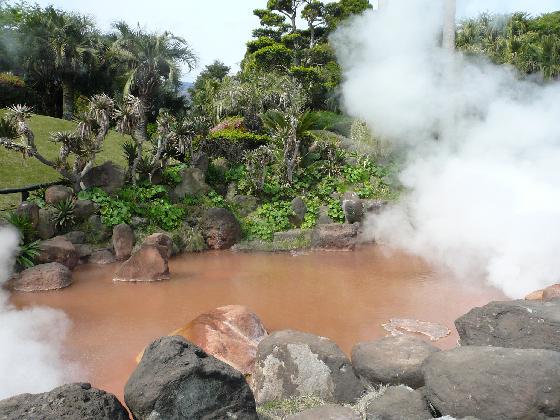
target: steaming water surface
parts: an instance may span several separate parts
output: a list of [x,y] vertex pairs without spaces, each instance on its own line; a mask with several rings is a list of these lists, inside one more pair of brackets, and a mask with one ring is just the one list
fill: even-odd
[[135,366],[135,357],[150,341],[180,327],[201,313],[223,305],[240,304],[249,306],[260,316],[269,331],[292,328],[325,336],[335,340],[347,354],[356,342],[382,337],[388,333],[380,326],[393,318],[411,318],[443,324],[452,330],[452,335],[435,343],[442,348],[453,347],[458,339],[452,321],[473,307],[504,297],[500,291],[484,285],[482,280],[473,279],[470,284],[459,283],[446,273],[434,270],[418,258],[398,253],[390,253],[381,247],[368,247],[352,252],[316,252],[295,256],[287,254],[247,254],[228,252],[183,255],[170,262],[172,279],[161,283],[143,284],[112,283],[112,276],[117,266],[81,266],[74,273],[74,285],[61,291],[32,294],[14,293],[11,300],[19,307],[43,305],[64,310],[73,323],[66,345],[68,361],[78,361],[87,372],[80,380],[88,380],[98,387],[122,396],[125,382]]

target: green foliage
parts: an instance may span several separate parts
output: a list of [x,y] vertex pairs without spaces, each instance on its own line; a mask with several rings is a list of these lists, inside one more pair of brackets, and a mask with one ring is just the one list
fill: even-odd
[[75,202],[71,197],[65,200],[55,204],[54,206],[53,221],[57,229],[61,231],[66,231],[70,228],[75,224],[75,217],[74,213],[75,207]]
[[179,165],[169,166],[164,170],[163,175],[163,182],[168,185],[174,186],[178,184],[182,181],[182,172],[186,166],[184,163]]
[[288,68],[292,61],[292,51],[283,44],[277,43],[257,50],[253,55],[257,69],[261,71],[272,71],[280,69],[280,70]]
[[247,48],[248,52],[252,54],[253,53],[261,49],[275,45],[277,42],[273,39],[269,37],[260,37],[247,43]]
[[169,232],[168,232],[172,240],[173,248],[173,253],[174,255],[185,252],[201,252],[207,248],[205,241],[201,233],[197,230],[183,223],[179,227]]
[[113,198],[107,195],[105,192],[98,188],[94,188],[87,191],[82,191],[78,194],[78,198],[83,200],[87,199],[92,201],[99,205],[100,211],[104,224],[109,227],[112,227],[119,224],[125,223],[129,224],[132,216],[132,207],[130,203]]
[[224,139],[233,142],[242,142],[254,144],[266,143],[270,141],[270,137],[267,135],[263,135],[254,133],[241,129],[234,129],[227,128],[212,133],[207,137],[211,140]]
[[7,222],[17,229],[20,236],[20,243],[18,253],[16,259],[16,263],[23,268],[29,268],[35,265],[35,260],[39,253],[39,241],[35,240],[37,233],[31,222],[27,216],[18,214],[14,212],[10,212],[6,218]]
[[22,243],[19,247],[19,251],[16,259],[16,263],[20,266],[26,269],[34,266],[36,259],[40,254],[40,250],[39,246],[40,240],[35,241],[26,243]]
[[26,243],[32,241],[32,240],[36,234],[36,231],[32,223],[29,218],[25,215],[14,212],[10,212],[6,218],[7,222],[17,229],[20,235],[22,242]]
[[244,226],[246,235],[251,239],[256,238],[266,240],[271,240],[274,233],[290,229],[291,225],[289,218],[293,213],[290,201],[279,201],[275,202],[266,203],[261,206],[252,214],[248,217]]

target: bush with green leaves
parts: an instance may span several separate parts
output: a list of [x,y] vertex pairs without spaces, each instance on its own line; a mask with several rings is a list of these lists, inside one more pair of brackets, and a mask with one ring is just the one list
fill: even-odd
[[20,243],[18,253],[16,258],[16,262],[19,267],[25,268],[29,268],[35,265],[35,261],[40,252],[39,247],[39,241],[36,240],[37,232],[29,218],[25,215],[19,214],[12,212],[6,217],[6,221],[14,227],[18,231],[20,238]]
[[74,226],[76,221],[74,212],[75,208],[75,201],[71,198],[66,199],[53,205],[54,209],[53,216],[53,221],[57,230],[63,232],[67,231]]

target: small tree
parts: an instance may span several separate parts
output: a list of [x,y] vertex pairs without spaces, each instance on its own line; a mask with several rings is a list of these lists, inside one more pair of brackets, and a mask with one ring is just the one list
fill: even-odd
[[244,163],[248,173],[248,177],[247,177],[252,189],[256,191],[263,191],[264,186],[269,165],[274,162],[274,150],[268,146],[263,145],[253,150],[245,151],[243,158]]
[[6,148],[20,152],[25,156],[35,158],[44,164],[54,169],[64,178],[69,181],[76,192],[80,190],[83,177],[93,168],[96,156],[101,150],[109,130],[110,122],[114,107],[112,99],[103,94],[92,97],[87,112],[79,117],[77,128],[73,131],[51,133],[51,141],[60,144],[59,155],[57,159],[51,161],[38,151],[35,142],[35,135],[28,125],[28,121],[31,116],[31,110],[28,106],[17,105],[10,108],[8,115],[0,125],[0,144]]

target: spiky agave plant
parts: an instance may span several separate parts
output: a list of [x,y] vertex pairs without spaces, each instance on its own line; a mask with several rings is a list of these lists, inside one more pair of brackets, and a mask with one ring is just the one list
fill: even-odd
[[55,211],[53,215],[53,220],[57,229],[64,231],[72,227],[75,223],[75,216],[74,212],[75,208],[75,202],[71,197],[54,205]]

